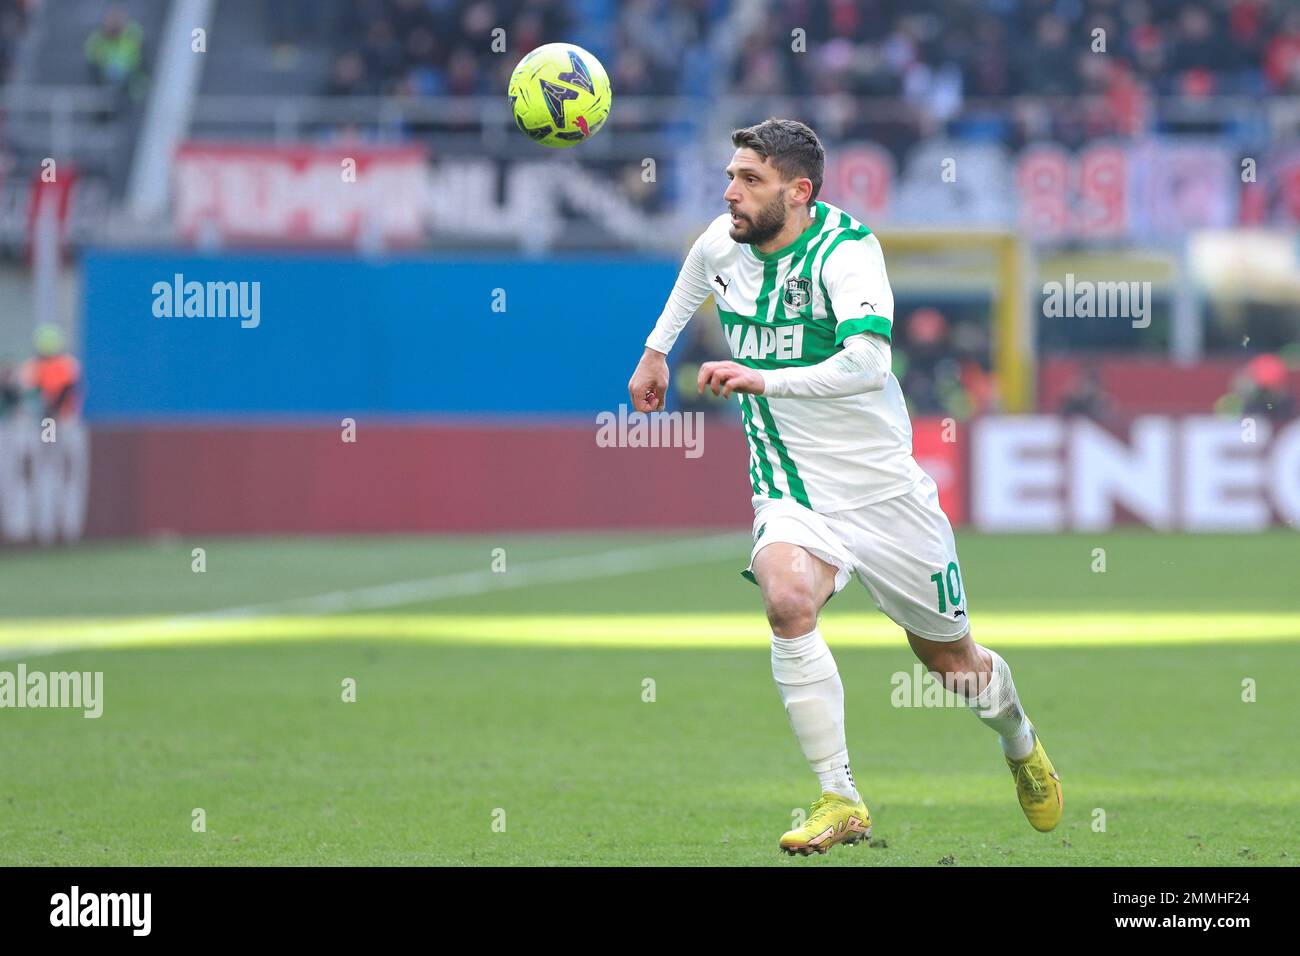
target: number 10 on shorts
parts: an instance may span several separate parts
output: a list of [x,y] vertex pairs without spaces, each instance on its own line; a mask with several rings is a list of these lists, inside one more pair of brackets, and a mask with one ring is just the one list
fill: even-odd
[[935,583],[938,599],[938,609],[940,613],[945,613],[949,602],[955,607],[961,603],[962,589],[959,570],[955,561],[948,564],[946,571],[939,571],[930,576],[930,580]]

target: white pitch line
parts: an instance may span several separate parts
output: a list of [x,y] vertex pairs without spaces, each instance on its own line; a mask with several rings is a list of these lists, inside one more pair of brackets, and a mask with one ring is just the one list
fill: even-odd
[[[696,539],[689,539],[530,562],[499,572],[481,570],[328,592],[311,596],[183,614],[148,622],[130,621],[103,625],[86,630],[86,637],[101,638],[131,630],[142,623],[181,631],[213,621],[289,615],[319,615],[383,608],[550,583],[608,577],[684,564],[695,564],[743,552],[741,532]],[[0,649],[0,660],[43,656],[95,647],[95,642],[60,646],[47,644]]]

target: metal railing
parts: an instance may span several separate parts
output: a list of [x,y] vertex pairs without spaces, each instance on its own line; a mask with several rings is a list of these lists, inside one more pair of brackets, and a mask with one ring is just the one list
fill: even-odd
[[[1097,115],[1107,104],[1102,96],[1028,96],[965,99],[955,113],[937,119],[922,104],[898,97],[833,95],[821,97],[738,95],[707,99],[682,96],[616,96],[611,116],[601,134],[582,147],[583,158],[595,160],[643,156],[672,142],[720,142],[724,149],[730,129],[773,115],[798,116],[813,125],[829,143],[839,140],[843,130],[878,124],[916,124],[918,139],[944,122],[995,117],[1017,126],[1031,116],[1057,118],[1076,112]],[[536,148],[515,130],[504,96],[463,97],[222,95],[196,96],[190,131],[199,138],[232,138],[284,143],[319,140],[352,128],[377,141],[430,140],[444,153],[536,156]],[[29,148],[45,146],[53,156],[106,151],[103,119],[120,105],[110,91],[91,85],[47,87],[15,85],[0,88],[8,139]],[[1274,140],[1300,136],[1300,96],[1259,98],[1237,97],[1154,97],[1150,102],[1151,124],[1221,123],[1227,132],[1246,128]]]
[[[593,158],[636,155],[650,142],[662,144],[665,134],[686,138],[716,135],[772,115],[796,116],[810,123],[833,142],[837,130],[874,123],[917,124],[918,133],[955,120],[996,117],[1017,126],[1033,115],[1050,121],[1074,113],[1103,114],[1108,102],[1103,96],[1021,96],[1002,98],[966,98],[953,115],[933,116],[924,104],[897,97],[833,95],[823,97],[738,95],[707,99],[679,96],[615,96],[612,113],[601,135],[583,146],[584,154]],[[226,132],[276,142],[311,140],[353,126],[383,141],[435,137],[443,150],[507,155],[532,149],[531,144],[517,137],[504,96],[444,97],[384,96],[260,96],[204,95],[196,98],[192,128],[198,136],[219,138]],[[1152,97],[1149,117],[1152,125],[1193,122],[1222,124],[1226,130],[1244,127],[1265,131],[1271,139],[1300,134],[1300,96],[1272,97],[1223,96],[1219,97]]]
[[121,103],[111,91],[96,86],[80,85],[56,86],[32,86],[23,84],[0,87],[0,107],[4,114],[7,140],[12,144],[33,148],[47,147],[50,155],[60,157],[76,157],[88,150],[112,149],[112,145],[102,146],[104,137],[97,135],[102,129],[101,118],[114,112]]

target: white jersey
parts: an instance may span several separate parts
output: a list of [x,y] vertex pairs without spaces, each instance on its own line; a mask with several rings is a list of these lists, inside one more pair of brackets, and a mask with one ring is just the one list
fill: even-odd
[[[713,295],[734,361],[752,368],[775,369],[812,365],[831,357],[848,336],[867,332],[891,338],[893,301],[879,242],[863,224],[833,205],[818,201],[810,228],[787,247],[767,254],[730,238],[730,214],[719,215],[692,245],[667,304],[646,345],[665,354],[709,294]],[[770,498],[788,497],[818,512],[835,512],[908,493],[925,475],[912,457],[912,429],[899,383],[891,371],[883,389],[835,399],[772,398],[737,393],[749,446],[749,473],[754,494]]]

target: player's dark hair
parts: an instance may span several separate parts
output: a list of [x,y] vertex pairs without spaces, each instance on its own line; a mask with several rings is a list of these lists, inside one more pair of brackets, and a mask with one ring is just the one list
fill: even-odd
[[808,178],[813,186],[809,204],[819,195],[823,181],[825,150],[815,132],[802,122],[772,117],[754,126],[733,130],[732,143],[737,148],[748,148],[770,162],[786,181],[796,178]]

